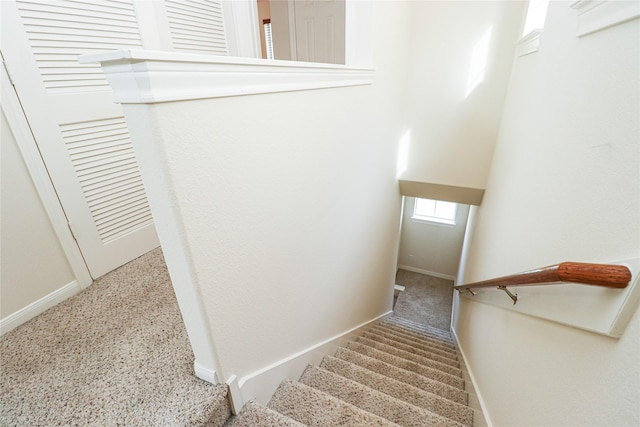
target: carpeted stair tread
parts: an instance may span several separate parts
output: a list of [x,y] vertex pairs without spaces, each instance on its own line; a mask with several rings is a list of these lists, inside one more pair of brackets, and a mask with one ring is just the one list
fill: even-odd
[[398,367],[402,369],[417,373],[422,376],[456,387],[460,389],[464,389],[464,381],[461,374],[457,376],[433,367],[426,366],[418,363],[374,348],[360,343],[350,342],[346,346],[347,349],[358,352],[364,355],[375,358],[382,361]]
[[416,327],[406,323],[398,321],[393,321],[386,318],[379,321],[379,325],[380,324],[387,326],[392,326],[399,329],[418,334],[424,336],[434,337],[445,341],[453,343],[453,340],[449,332],[438,329]]
[[407,340],[400,337],[382,333],[378,331],[369,330],[361,336],[390,345],[396,346],[401,349],[412,352],[416,354],[425,354],[425,357],[429,357],[428,355],[438,356],[444,359],[450,360],[452,364],[455,363],[455,366],[459,366],[457,353],[453,350],[447,350],[420,342]]
[[396,426],[398,425],[383,418],[365,411],[321,391],[301,383],[288,380],[284,380],[275,392],[267,406],[276,411],[311,427],[316,426],[336,426],[340,425],[349,426]]
[[455,387],[401,368],[380,360],[340,346],[335,353],[335,357],[354,364],[374,372],[397,380],[408,384],[423,390],[462,404],[467,404],[468,400],[467,394],[461,387]]
[[401,326],[396,324],[388,323],[378,323],[377,326],[381,327],[414,337],[418,339],[423,339],[439,341],[452,347],[456,347],[451,339],[444,337],[419,331]]
[[359,337],[354,342],[365,345],[384,352],[419,364],[425,366],[445,372],[453,375],[462,377],[462,372],[459,367],[453,366],[449,363],[445,363],[431,358],[418,355],[396,347],[363,337]]
[[430,326],[417,323],[400,318],[396,317],[386,317],[388,318],[381,319],[379,323],[391,324],[418,332],[440,337],[451,340],[452,338],[451,334],[449,330],[441,329]]
[[433,348],[451,354],[457,354],[455,346],[451,343],[434,338],[417,337],[412,335],[407,334],[397,330],[388,328],[381,325],[377,325],[367,331],[370,332],[385,336],[392,339],[400,339],[408,341],[408,344],[423,348]]
[[372,328],[363,333],[362,336],[373,335],[370,339],[376,340],[381,339],[392,341],[394,345],[401,344],[412,351],[416,350],[434,353],[447,358],[456,360],[457,356],[457,352],[455,347],[449,347],[442,344],[442,341],[435,340],[429,341],[418,339],[412,339],[387,330]]
[[415,333],[438,338],[453,344],[453,337],[451,336],[451,332],[440,329],[418,324],[398,317],[388,317],[381,320],[380,323],[391,325],[408,330]]
[[[207,406],[207,420],[206,425],[222,425],[227,418],[231,415],[231,409],[228,394],[228,386],[221,384],[215,385],[216,389],[215,397],[212,400]],[[199,406],[196,404],[191,403],[191,405],[184,405],[187,406]],[[197,424],[197,422],[193,423],[190,422],[186,424]],[[195,412],[196,407],[191,410]],[[181,393],[177,390],[175,390],[176,393]]]
[[409,403],[368,387],[364,385],[318,367],[309,365],[300,378],[300,382],[331,395],[361,409],[379,416],[403,426],[410,427],[420,427],[424,425],[458,427],[462,425],[448,418],[442,417],[422,408],[417,407]]
[[436,339],[428,339],[420,338],[408,335],[395,330],[390,329],[378,326],[374,326],[366,331],[368,332],[384,336],[391,339],[398,340],[406,344],[420,348],[427,349],[436,349],[440,352],[451,354],[457,354],[456,347],[452,344]]
[[[429,359],[457,369],[459,368],[459,363],[456,357],[448,356],[443,356],[437,353],[423,350],[388,339],[374,335],[365,333],[355,341],[366,343],[368,342],[373,343],[377,343],[381,345],[419,357]],[[378,348],[384,350],[384,347]]]
[[404,325],[413,329],[416,329],[431,332],[445,336],[451,337],[451,333],[449,327],[445,328],[440,328],[429,324],[421,323],[395,315],[391,315],[381,320],[392,322],[399,324]]
[[369,370],[360,366],[332,356],[325,356],[320,364],[321,368],[357,382],[363,385],[439,415],[470,427],[473,419],[473,410],[467,406],[442,397],[397,380]]
[[[231,418],[223,425],[226,427],[304,427],[305,425],[256,402],[251,401],[246,403],[238,415]],[[212,426],[218,426],[222,424],[212,424]]]

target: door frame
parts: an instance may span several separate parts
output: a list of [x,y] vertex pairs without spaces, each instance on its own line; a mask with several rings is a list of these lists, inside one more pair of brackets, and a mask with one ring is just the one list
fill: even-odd
[[93,281],[78,245],[72,233],[65,213],[63,209],[38,148],[27,119],[22,108],[8,69],[2,56],[2,67],[1,86],[2,106],[10,128],[14,135],[19,149],[29,173],[65,255],[81,289],[87,288]]

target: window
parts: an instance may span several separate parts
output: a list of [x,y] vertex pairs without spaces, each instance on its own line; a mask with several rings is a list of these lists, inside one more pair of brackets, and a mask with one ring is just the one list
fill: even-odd
[[535,30],[540,30],[544,27],[548,6],[549,0],[530,0],[528,7],[525,23],[522,34],[523,37]]
[[456,224],[455,220],[457,207],[457,203],[428,199],[416,198],[415,201],[414,212],[412,218],[413,220],[434,222],[451,225],[455,225]]
[[272,34],[271,23],[270,19],[264,19],[263,22],[264,35],[265,39],[266,51],[266,59],[272,60],[274,59],[273,40]]
[[537,51],[539,47],[539,39],[545,24],[549,0],[530,0],[524,25],[521,38],[516,49],[517,56],[523,56]]

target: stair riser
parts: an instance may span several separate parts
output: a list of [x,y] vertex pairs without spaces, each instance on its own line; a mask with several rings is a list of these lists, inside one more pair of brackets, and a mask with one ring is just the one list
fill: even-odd
[[384,319],[379,322],[382,324],[391,325],[411,331],[417,333],[436,337],[445,340],[451,340],[451,335],[449,331],[445,331],[436,329],[431,329],[413,326],[409,324],[399,321],[393,321],[388,319]]
[[381,343],[362,337],[356,340],[357,343],[366,345],[375,349],[421,365],[432,369],[436,369],[452,375],[462,377],[462,371],[457,367],[429,358],[418,355]]
[[460,389],[464,389],[464,380],[460,377],[449,374],[436,369],[430,368],[416,363],[369,347],[352,342],[347,345],[347,349],[358,352],[369,357],[372,357],[405,370],[411,371],[417,374],[449,385]]
[[455,355],[451,356],[444,356],[435,352],[427,351],[408,345],[403,344],[394,340],[368,333],[364,333],[362,337],[366,339],[378,342],[412,354],[433,360],[451,366],[455,368],[459,368],[459,363]]
[[[253,402],[248,402],[240,413],[224,426],[227,427],[244,427],[267,426],[290,427],[304,427],[304,425],[273,410]],[[215,423],[210,425],[221,425],[221,424]]]
[[375,334],[381,335],[388,338],[401,341],[411,346],[425,349],[428,351],[436,351],[440,354],[453,357],[458,355],[453,345],[445,343],[444,342],[430,339],[418,338],[395,330],[376,326],[378,327],[372,328],[367,331]]
[[446,337],[441,337],[436,335],[420,332],[403,327],[395,324],[385,323],[379,323],[378,326],[386,328],[408,335],[412,336],[418,339],[423,339],[439,341],[447,345],[453,346],[453,343],[451,339]]
[[320,365],[321,368],[362,384],[366,386],[437,414],[448,418],[468,426],[472,426],[473,414],[472,409],[464,405],[420,389],[406,383],[390,378],[349,362],[330,356],[325,356]]
[[395,317],[388,317],[380,321],[384,322],[388,322],[397,324],[401,326],[406,327],[410,329],[415,330],[448,338],[451,339],[451,334],[449,330],[445,330],[426,325],[421,324],[410,321],[406,319]]
[[381,338],[386,340],[395,345],[401,345],[401,348],[411,348],[417,351],[422,351],[427,353],[436,354],[442,357],[458,362],[457,353],[452,349],[445,350],[443,347],[432,346],[423,342],[413,341],[397,335],[395,335],[378,330],[371,329],[362,336],[368,336]]
[[455,350],[455,346],[452,341],[442,339],[437,337],[433,337],[414,333],[406,329],[400,328],[394,325],[387,325],[383,323],[377,323],[372,327],[375,329],[380,329],[386,331],[390,333],[397,334],[410,338],[417,341],[426,341],[434,344],[446,349],[451,350]]
[[362,410],[324,393],[300,383],[285,380],[278,388],[267,406],[271,409],[306,425],[312,427],[316,426],[321,427],[332,425],[366,425],[386,427],[396,426],[396,424],[375,415]]
[[467,393],[463,390],[426,377],[420,376],[413,372],[405,370],[374,358],[369,357],[347,349],[341,348],[336,353],[335,357],[348,362],[352,363],[381,375],[389,377],[408,384],[425,391],[462,404],[467,404]]
[[457,427],[458,425],[455,421],[444,418],[431,412],[395,398],[333,373],[317,367],[309,366],[301,376],[300,382],[344,401],[361,409],[379,416],[401,425],[409,427],[421,427],[425,425],[436,425],[444,427]]

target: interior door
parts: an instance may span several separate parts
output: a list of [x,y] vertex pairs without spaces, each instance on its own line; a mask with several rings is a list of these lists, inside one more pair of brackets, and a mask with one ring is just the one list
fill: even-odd
[[124,0],[94,1],[26,0],[22,1],[2,1],[2,55],[73,233],[92,276],[96,278],[159,245],[151,214],[124,118],[120,106],[113,103],[110,89],[98,66],[77,64],[78,54],[122,48],[141,48],[142,44],[132,2]]
[[295,21],[296,60],[300,61],[341,64],[345,64],[345,0],[295,0],[293,2]]

